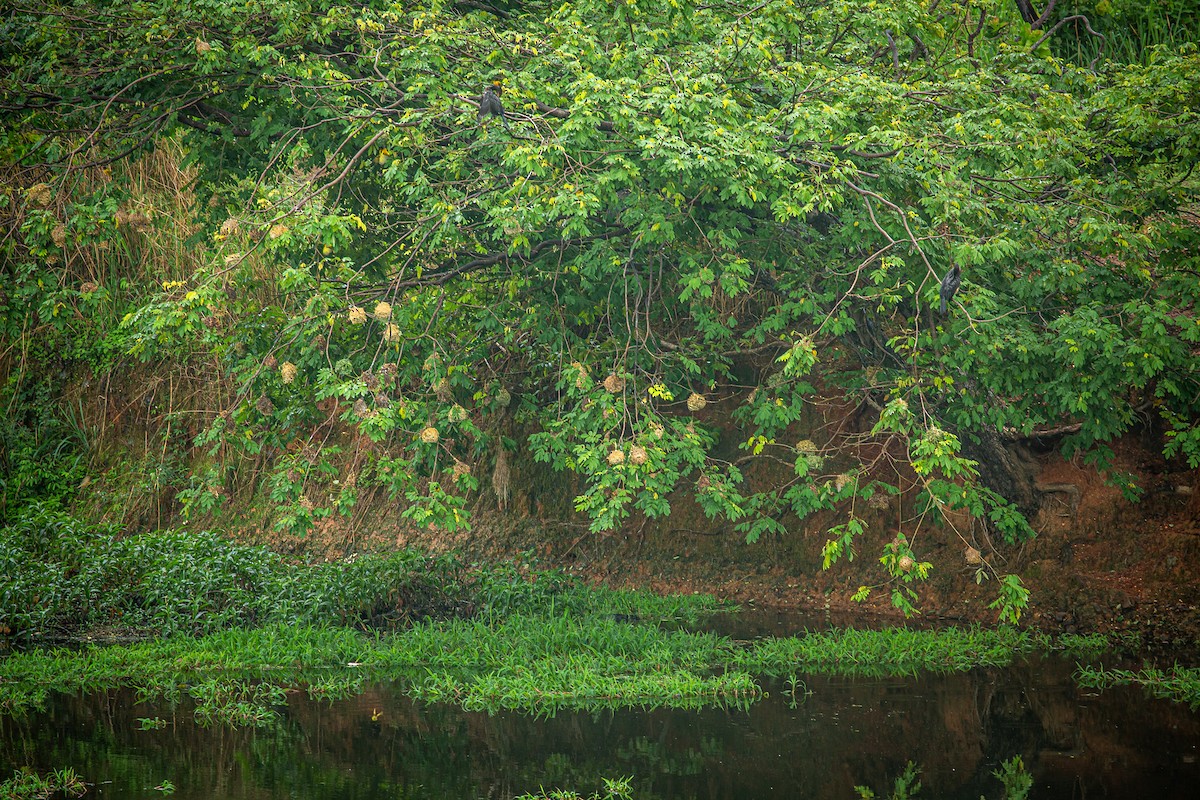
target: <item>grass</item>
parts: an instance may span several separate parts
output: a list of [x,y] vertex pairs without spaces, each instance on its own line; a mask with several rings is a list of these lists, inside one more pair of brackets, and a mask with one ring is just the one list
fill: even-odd
[[1012,629],[953,629],[938,631],[831,631],[741,645],[724,636],[628,621],[609,615],[539,614],[482,619],[427,620],[391,634],[365,633],[344,627],[272,626],[251,630],[227,629],[196,639],[183,636],[123,645],[31,650],[0,661],[0,711],[13,714],[42,706],[50,692],[95,691],[114,686],[135,686],[141,699],[193,700],[200,721],[242,725],[268,724],[285,698],[282,688],[305,687],[311,696],[332,699],[351,696],[373,681],[395,681],[411,696],[430,701],[453,702],[469,710],[513,709],[547,716],[567,708],[747,706],[763,696],[756,676],[809,674],[896,675],[967,670],[980,666],[1002,666],[1038,647],[1038,638]]
[[765,640],[738,654],[737,662],[740,667],[752,672],[777,676],[794,674],[803,671],[863,676],[914,675],[920,672],[949,672],[966,670],[982,666],[1002,666],[1011,663],[1014,658],[1034,651],[1041,643],[1036,636],[1010,627],[991,629],[973,627],[936,630],[913,630],[896,628],[880,631],[846,629],[804,636]]
[[1081,687],[1101,690],[1117,686],[1137,685],[1142,687],[1155,697],[1189,705],[1194,710],[1200,707],[1200,669],[1175,666],[1169,671],[1148,667],[1138,671],[1119,669],[1106,669],[1102,666],[1079,666],[1074,677]]
[[9,779],[0,784],[0,800],[43,800],[59,794],[66,797],[77,797],[86,793],[86,786],[71,768],[64,768],[44,775],[28,770],[19,770]]

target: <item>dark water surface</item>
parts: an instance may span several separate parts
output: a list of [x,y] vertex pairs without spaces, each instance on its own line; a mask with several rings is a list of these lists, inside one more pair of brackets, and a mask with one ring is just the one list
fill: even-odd
[[[130,690],[53,698],[44,712],[0,720],[0,780],[22,765],[47,770],[70,766],[93,786],[87,796],[109,798],[162,797],[154,788],[170,780],[177,798],[505,798],[544,787],[596,791],[603,777],[632,776],[635,798],[853,798],[855,785],[867,785],[884,798],[909,760],[920,766],[924,798],[999,798],[1003,791],[991,773],[1004,760],[1019,754],[1035,781],[1030,798],[1195,798],[1200,795],[1200,712],[1146,696],[1140,689],[1116,689],[1097,694],[1075,687],[1072,662],[1041,660],[1006,668],[906,679],[855,679],[808,676],[794,699],[787,685],[768,684],[769,696],[744,710],[565,713],[543,720],[516,713],[468,713],[453,707],[413,702],[392,685],[375,686],[356,698],[332,703],[310,700],[304,692],[291,692],[279,722],[261,730],[203,726],[194,721],[191,702],[138,704]],[[168,722],[162,730],[140,730],[139,718],[158,716]]]

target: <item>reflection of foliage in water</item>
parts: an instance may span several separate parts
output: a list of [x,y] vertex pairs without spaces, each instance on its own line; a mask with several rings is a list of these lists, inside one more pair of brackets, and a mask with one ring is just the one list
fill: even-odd
[[702,737],[699,749],[689,747],[680,752],[673,752],[660,741],[655,741],[645,737],[636,737],[620,748],[617,752],[622,759],[636,766],[644,765],[651,772],[672,775],[700,775],[708,760],[721,755],[722,749],[719,743],[710,737]]

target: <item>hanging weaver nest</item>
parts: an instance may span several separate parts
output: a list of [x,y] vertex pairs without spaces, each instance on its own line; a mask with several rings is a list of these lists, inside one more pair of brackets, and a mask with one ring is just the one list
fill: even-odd
[[441,378],[434,384],[433,388],[435,395],[440,402],[449,403],[453,401],[453,396],[450,381],[446,378]]
[[299,500],[299,506],[306,511],[310,511],[310,512],[314,509],[314,505],[310,499],[306,496],[302,495]]
[[454,404],[448,412],[448,420],[454,423],[460,423],[467,419],[468,414],[465,408],[458,404]]
[[115,222],[118,228],[127,228],[137,231],[144,231],[152,226],[151,218],[147,214],[120,209],[115,213]]
[[607,454],[607,461],[611,466],[616,466],[624,463],[625,459],[625,454],[621,449],[615,448]]
[[805,439],[798,442],[796,446],[797,451],[803,453],[816,453],[818,449],[817,445],[812,440]]
[[460,460],[456,460],[452,470],[453,479],[457,480],[463,477],[471,474],[471,470],[470,466]]
[[693,412],[698,412],[705,408],[707,401],[703,395],[693,392],[688,396],[686,403],[688,409]]
[[603,386],[609,393],[616,394],[622,392],[625,387],[625,379],[613,373],[607,376],[603,382]]
[[377,407],[382,408],[389,408],[392,404],[391,398],[383,392],[380,392],[375,395],[375,402]]
[[834,480],[835,488],[839,491],[843,490],[845,487],[853,481],[853,476],[843,473],[837,475]]
[[204,55],[212,50],[211,44],[199,37],[197,37],[194,44],[195,52],[199,55]]
[[355,325],[361,325],[366,323],[367,319],[366,311],[362,308],[357,306],[351,306],[348,312],[348,316],[351,323]]
[[231,217],[224,220],[219,229],[219,234],[224,237],[232,236],[238,232],[240,223],[236,218]]
[[423,363],[423,371],[429,371],[436,370],[441,364],[441,360],[437,353],[431,353],[425,360]]
[[379,377],[384,381],[390,383],[394,381],[398,373],[398,368],[396,364],[390,362],[382,365],[379,370]]
[[48,207],[53,203],[54,195],[48,184],[44,183],[36,183],[27,190],[27,196],[30,202],[36,206],[44,208]]
[[665,428],[660,424],[656,422],[650,424],[649,428],[651,433],[655,439],[662,439],[665,433]]
[[501,408],[506,408],[510,405],[512,397],[510,392],[505,387],[501,386],[495,394],[494,401],[497,406]]
[[368,405],[363,398],[358,398],[353,405],[353,410],[356,415],[361,418],[365,418],[369,413],[370,410]]
[[94,293],[99,290],[99,286],[95,282],[87,281],[80,285],[79,291],[84,294],[89,294]]
[[260,396],[255,405],[256,408],[259,413],[264,416],[269,416],[273,415],[275,411],[275,407],[271,400],[265,396]]
[[439,440],[439,433],[437,429],[431,426],[425,428],[420,432],[419,437],[422,442],[428,444],[436,444]]
[[384,330],[383,337],[385,341],[391,343],[398,342],[400,339],[400,330],[398,326],[393,323],[389,323]]
[[282,224],[276,224],[271,226],[268,232],[268,237],[273,240],[281,237],[288,233],[288,227]]
[[263,366],[267,369],[274,369],[278,363],[276,357],[272,354],[268,354],[263,361]]
[[67,230],[65,225],[60,224],[54,228],[51,234],[52,241],[57,247],[62,248],[65,246],[67,237]]
[[371,391],[376,391],[380,385],[379,377],[370,371],[362,372],[360,379],[366,388]]
[[281,381],[285,384],[289,384],[293,383],[297,376],[298,372],[297,367],[291,362],[284,362],[280,368]]
[[914,565],[914,561],[909,555],[905,555],[898,558],[897,565],[900,570],[906,573],[911,571]]
[[232,267],[237,265],[243,258],[242,254],[238,253],[230,253],[224,257],[224,265],[227,267]]
[[630,448],[629,459],[634,465],[642,465],[646,463],[648,456],[646,449],[639,445],[634,445]]
[[711,488],[712,482],[708,475],[701,475],[696,482],[697,489],[703,491]]
[[576,370],[575,386],[578,391],[586,391],[590,382],[590,377],[586,368],[580,361],[572,362],[571,367]]
[[872,508],[880,510],[888,508],[890,498],[888,494],[881,491],[877,491],[867,501],[868,505]]
[[982,554],[978,549],[972,546],[967,546],[964,552],[964,558],[969,565],[980,565],[982,562]]
[[384,301],[380,301],[376,305],[373,312],[373,316],[378,320],[385,321],[390,319],[392,314],[392,306],[388,303]]

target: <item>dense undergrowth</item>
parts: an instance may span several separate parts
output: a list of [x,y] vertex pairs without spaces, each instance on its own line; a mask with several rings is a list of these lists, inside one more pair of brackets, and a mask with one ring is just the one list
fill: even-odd
[[209,634],[226,628],[268,625],[342,625],[383,630],[423,619],[505,615],[533,611],[578,614],[599,613],[648,614],[656,617],[689,614],[711,602],[641,596],[635,601],[623,593],[587,589],[552,571],[532,572],[517,563],[478,569],[455,556],[434,557],[412,549],[365,555],[340,561],[309,563],[290,560],[264,546],[239,545],[213,532],[169,531],[121,536],[113,526],[92,525],[54,508],[35,504],[26,508],[14,523],[0,530],[0,631],[25,642],[88,635],[109,638]]

